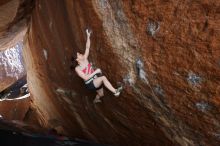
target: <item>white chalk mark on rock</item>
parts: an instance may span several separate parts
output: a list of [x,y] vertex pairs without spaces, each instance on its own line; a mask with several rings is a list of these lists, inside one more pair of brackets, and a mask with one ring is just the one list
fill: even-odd
[[43,53],[46,60],[48,59],[48,55],[46,50],[44,49],[43,48]]

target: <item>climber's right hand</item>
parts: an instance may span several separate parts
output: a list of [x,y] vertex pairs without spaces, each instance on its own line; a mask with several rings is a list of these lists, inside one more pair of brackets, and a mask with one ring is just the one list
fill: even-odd
[[92,32],[91,30],[87,29],[86,28],[86,33],[89,38]]
[[101,68],[100,70],[99,68],[94,71],[97,73],[102,73]]

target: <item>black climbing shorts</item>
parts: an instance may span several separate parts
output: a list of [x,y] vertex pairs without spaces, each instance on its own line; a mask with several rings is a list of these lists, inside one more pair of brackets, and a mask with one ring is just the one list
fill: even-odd
[[100,85],[100,87],[96,88],[93,82],[94,79],[98,77],[95,75],[93,77],[86,81],[85,82],[86,87],[87,89],[92,91],[96,91],[102,88],[103,86],[103,84]]

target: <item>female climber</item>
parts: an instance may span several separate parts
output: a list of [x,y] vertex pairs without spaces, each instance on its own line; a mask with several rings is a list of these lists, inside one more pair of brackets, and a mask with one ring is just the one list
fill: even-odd
[[82,78],[85,82],[86,88],[90,90],[98,92],[93,102],[96,103],[101,102],[100,98],[104,96],[103,85],[112,92],[115,96],[119,96],[122,89],[122,87],[117,88],[117,89],[113,87],[106,77],[102,75],[100,77],[100,74],[102,74],[101,70],[99,69],[94,70],[88,60],[90,45],[90,40],[91,30],[90,32],[87,28],[86,33],[87,35],[86,48],[84,55],[77,52],[77,55],[76,60],[78,64],[75,68],[75,70],[78,76]]

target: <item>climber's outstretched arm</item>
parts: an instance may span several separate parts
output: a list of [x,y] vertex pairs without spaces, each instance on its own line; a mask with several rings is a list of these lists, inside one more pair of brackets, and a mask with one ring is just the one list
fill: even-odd
[[87,59],[89,55],[90,45],[90,40],[91,30],[90,32],[87,28],[86,30],[87,38],[86,44],[86,48],[85,52],[84,57]]

